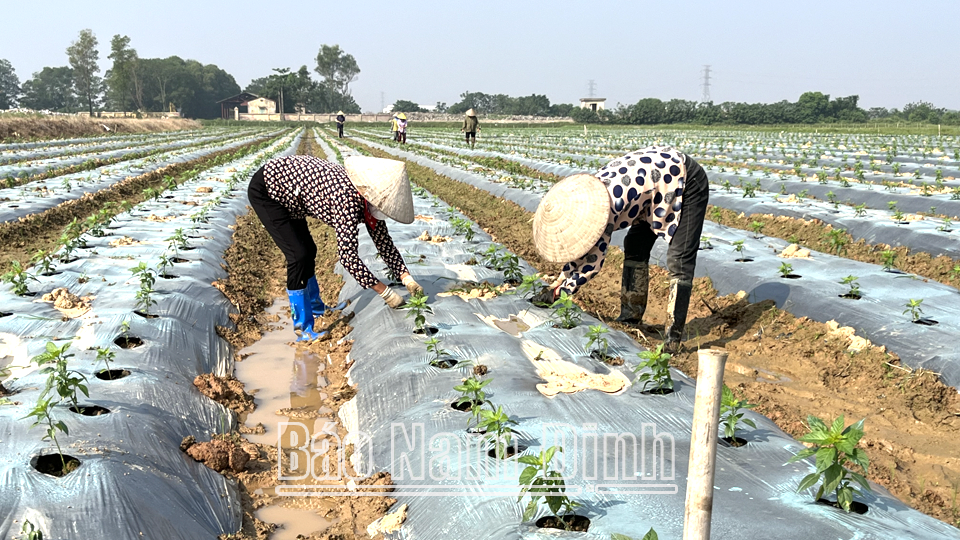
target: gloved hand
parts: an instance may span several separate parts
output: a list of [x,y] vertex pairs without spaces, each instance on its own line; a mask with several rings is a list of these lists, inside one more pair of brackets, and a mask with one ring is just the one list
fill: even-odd
[[555,294],[556,290],[550,286],[544,286],[539,292],[532,297],[530,301],[535,305],[542,307],[548,307],[553,304],[556,298]]
[[423,293],[423,288],[413,279],[411,275],[407,274],[401,279],[403,284],[411,295],[419,293]]
[[390,308],[395,309],[399,308],[403,303],[402,297],[395,292],[389,287],[386,287],[384,291],[381,293],[379,295]]

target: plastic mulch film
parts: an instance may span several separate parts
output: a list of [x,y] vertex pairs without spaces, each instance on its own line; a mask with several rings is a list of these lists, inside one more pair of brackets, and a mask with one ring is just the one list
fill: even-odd
[[[156,201],[145,202],[112,221],[102,237],[82,236],[88,246],[78,251],[76,261],[56,266],[56,273],[30,285],[36,296],[17,297],[4,286],[0,298],[6,316],[0,318],[0,364],[12,368],[14,377],[4,382],[13,404],[0,405],[0,472],[4,488],[0,492],[0,537],[9,538],[20,532],[20,525],[26,518],[44,532],[44,538],[142,538],[194,540],[234,532],[240,528],[241,512],[238,488],[232,481],[190,458],[178,449],[182,439],[190,434],[203,441],[236,425],[232,412],[198,393],[192,381],[202,373],[231,374],[234,350],[216,334],[216,326],[230,326],[231,303],[210,283],[225,276],[222,254],[232,241],[232,226],[238,216],[247,212],[245,185],[250,175],[267,155],[294,153],[300,139],[291,135],[259,152],[206,171]],[[80,396],[80,405],[105,407],[110,413],[90,417],[73,413],[62,403],[51,414],[68,425],[70,434],[57,434],[63,452],[81,460],[80,468],[58,479],[35,471],[30,463],[39,456],[58,452],[53,443],[41,440],[43,427],[30,428],[32,421],[24,418],[35,404],[46,379],[29,362],[50,342],[71,345],[69,366],[87,378],[90,397]],[[147,313],[159,318],[146,318],[134,312],[139,281],[130,271],[142,261],[154,269],[162,253],[174,259],[153,287],[156,304]],[[60,286],[90,301],[89,309],[68,314],[40,298]],[[116,356],[110,368],[128,370],[130,375],[116,380],[98,380],[97,347],[112,350]],[[169,239],[177,228],[184,231],[188,245],[170,249]],[[201,208],[209,208],[203,220],[191,220]],[[244,176],[231,190],[228,179],[237,174]]]
[[[751,301],[774,300],[779,307],[798,317],[805,316],[820,322],[835,320],[842,326],[851,327],[875,344],[890,347],[910,367],[928,369],[939,373],[947,384],[960,388],[960,348],[954,338],[960,331],[960,303],[956,302],[957,289],[901,272],[885,272],[878,266],[815,252],[808,258],[782,258],[777,255],[788,245],[784,241],[769,237],[754,238],[751,233],[706,222],[703,233],[717,243],[714,249],[700,250],[696,275],[710,277],[719,294],[732,294],[745,291]],[[534,212],[542,195],[491,182],[476,175],[397,149],[370,143],[381,149],[430,168],[441,174],[508,199]],[[933,327],[914,323],[909,315],[903,313],[910,299],[922,299],[922,313],[926,321],[937,321]],[[840,298],[848,289],[839,283],[845,276],[857,276],[864,296],[859,300]],[[665,267],[667,243],[655,242],[652,261]],[[801,279],[783,279],[777,271],[783,262],[791,264]],[[753,260],[744,263],[734,262],[739,257],[734,251],[733,242],[743,240],[744,256]],[[622,247],[626,229],[614,234],[612,244]]]
[[[495,271],[464,264],[489,245],[489,236],[479,232],[472,243],[457,237],[437,245],[417,239],[425,230],[432,236],[452,236],[453,228],[426,201],[417,199],[416,213],[436,218],[407,225],[390,223],[390,234],[407,259],[425,257],[409,269],[430,295],[433,312],[425,322],[437,328],[441,345],[458,364],[448,370],[431,366],[423,336],[412,334],[412,319],[390,309],[370,290],[362,290],[347,273],[340,299],[354,301],[350,380],[357,385],[357,396],[341,409],[341,418],[350,433],[341,444],[354,444],[351,461],[364,472],[389,471],[397,490],[389,494],[410,507],[402,529],[387,538],[433,539],[608,538],[615,532],[639,538],[652,526],[663,539],[681,539],[694,389],[692,381],[671,369],[676,391],[665,395],[647,394],[631,382],[639,348],[626,335],[612,330],[608,335],[615,352],[627,361],[615,368],[591,359],[584,347],[587,326],[600,323],[588,316],[572,331],[552,327],[548,310],[538,308],[514,294],[483,300],[436,295],[465,280],[499,280]],[[802,446],[761,415],[747,412],[758,428],[741,433],[747,446],[718,448],[712,526],[714,538],[960,539],[959,530],[911,509],[879,487],[857,499],[870,507],[866,515],[851,514],[813,502],[812,491],[796,493],[798,482],[815,467],[808,461],[784,465]],[[528,499],[517,503],[519,465],[516,458],[503,460],[488,456],[489,444],[466,430],[469,414],[450,407],[460,394],[452,389],[470,374],[475,364],[484,364],[492,381],[485,388],[488,398],[519,423],[514,428],[523,455],[535,454],[554,444],[564,447],[555,460],[567,477],[567,495],[584,505],[576,511],[592,520],[588,533],[543,532],[520,518]],[[571,373],[613,381],[605,390],[560,391],[549,399],[541,388],[558,388],[557,375]],[[365,236],[360,242],[363,260],[374,261],[375,248]],[[526,327],[502,328],[491,322],[508,320],[517,315]],[[534,519],[547,515],[542,508]]]

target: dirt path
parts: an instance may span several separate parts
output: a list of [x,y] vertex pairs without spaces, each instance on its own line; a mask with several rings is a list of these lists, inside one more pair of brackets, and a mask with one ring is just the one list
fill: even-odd
[[[725,378],[728,385],[739,389],[782,429],[795,436],[804,433],[807,414],[831,419],[844,414],[848,424],[865,417],[867,433],[861,443],[870,457],[869,477],[912,507],[951,524],[958,525],[957,491],[960,486],[960,402],[956,389],[942,384],[932,373],[901,368],[897,356],[873,345],[859,352],[848,351],[850,340],[835,333],[828,326],[778,310],[772,302],[748,303],[742,295],[719,296],[707,278],[697,278],[691,304],[684,351],[674,357],[673,364],[690,376],[696,376],[697,347],[723,347],[731,353]],[[500,242],[544,273],[557,273],[559,266],[542,261],[533,247],[530,230],[533,214],[506,200],[442,176],[427,168],[407,161],[409,178],[467,215]],[[578,292],[576,302],[611,326],[635,335],[641,344],[655,345],[659,338],[612,322],[618,313],[623,253],[613,249],[601,274]],[[651,270],[650,300],[645,321],[661,329],[666,318],[668,279],[665,270],[655,266]],[[363,148],[374,156],[396,158],[371,148]]]

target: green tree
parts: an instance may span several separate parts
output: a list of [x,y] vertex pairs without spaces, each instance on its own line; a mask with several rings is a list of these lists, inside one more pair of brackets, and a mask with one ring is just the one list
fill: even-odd
[[805,92],[800,97],[797,103],[797,116],[796,121],[803,123],[815,123],[820,121],[825,118],[830,109],[830,101],[829,96],[820,92]]
[[96,75],[99,71],[98,62],[99,58],[98,43],[97,39],[91,30],[85,29],[80,32],[78,39],[71,44],[66,50],[70,65],[73,70],[73,77],[76,93],[87,106],[88,112],[92,115],[94,105],[100,90],[100,78]]
[[33,74],[32,78],[24,82],[22,87],[23,95],[20,101],[22,106],[37,110],[49,110],[57,112],[74,112],[79,106],[74,90],[73,71],[70,67],[64,66],[62,67],[45,67],[39,72]]
[[349,95],[349,84],[357,79],[360,69],[354,57],[340,49],[339,45],[322,45],[316,57],[317,66],[315,70],[329,86],[343,96]]
[[7,109],[16,107],[21,90],[20,87],[20,82],[11,63],[8,60],[0,58],[0,109]]
[[425,109],[423,109],[416,103],[411,101],[405,100],[398,100],[392,105],[392,110],[396,112],[425,112]]
[[140,77],[139,60],[136,50],[130,47],[130,37],[118,35],[113,36],[111,43],[111,52],[108,58],[113,61],[112,68],[105,73],[104,81],[107,87],[107,96],[112,107],[117,110],[126,111],[132,106],[140,110],[144,110],[143,97],[143,86]]

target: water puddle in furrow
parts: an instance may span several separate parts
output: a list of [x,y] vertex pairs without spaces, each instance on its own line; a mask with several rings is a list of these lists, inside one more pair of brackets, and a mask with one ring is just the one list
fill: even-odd
[[[246,391],[255,396],[256,410],[241,417],[241,422],[250,428],[262,423],[265,431],[262,435],[250,434],[244,435],[249,441],[277,446],[279,435],[284,447],[288,447],[292,437],[285,431],[279,432],[280,422],[298,422],[304,424],[309,433],[320,433],[326,424],[336,420],[329,408],[321,405],[326,396],[322,390],[327,384],[321,373],[325,366],[325,358],[287,344],[295,339],[290,317],[283,312],[284,302],[278,299],[267,311],[270,315],[279,315],[280,321],[272,324],[273,329],[265,331],[261,340],[240,351],[243,360],[236,364],[235,377],[244,383]],[[304,535],[327,528],[334,522],[319,516],[315,510],[289,508],[281,498],[278,503],[255,510],[256,518],[281,526],[269,536],[271,540],[296,540],[298,535]],[[275,490],[268,488],[263,491],[272,496]],[[299,445],[303,444],[303,436],[299,436]]]

